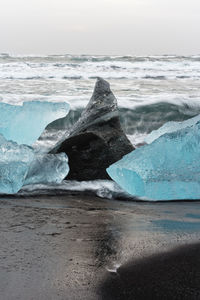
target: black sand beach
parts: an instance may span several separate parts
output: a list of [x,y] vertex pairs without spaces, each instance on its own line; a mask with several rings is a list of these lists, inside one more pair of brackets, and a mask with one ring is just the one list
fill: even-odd
[[0,220],[1,224],[0,241],[0,299],[6,300],[27,299],[39,300],[54,299],[71,300],[84,299],[88,300],[101,299],[105,300],[120,299],[200,299],[200,261],[199,256],[200,246],[199,242],[200,236],[200,209],[199,202],[173,202],[169,203],[127,202],[101,199],[94,196],[82,195],[61,195],[63,196],[17,197],[6,197],[0,199]]

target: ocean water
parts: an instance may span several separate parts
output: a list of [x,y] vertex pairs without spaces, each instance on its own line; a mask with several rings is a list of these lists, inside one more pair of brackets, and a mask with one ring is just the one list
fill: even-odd
[[[65,124],[68,129],[78,118],[82,110],[88,102],[91,96],[97,75],[102,77],[110,82],[111,88],[117,98],[120,111],[120,116],[122,125],[131,142],[135,145],[142,142],[147,134],[170,120],[179,121],[187,119],[200,113],[200,56],[177,56],[173,55],[153,56],[105,56],[83,55],[60,55],[38,56],[33,55],[27,56],[13,56],[6,54],[0,54],[0,101],[15,104],[19,104],[25,101],[37,100],[58,102],[67,101],[70,105],[72,110],[70,117],[69,124]],[[62,129],[55,133],[59,128],[55,128],[54,133],[52,127],[49,132],[44,134],[42,139],[34,146],[39,150],[49,149],[64,132]]]
[[164,123],[170,120],[181,121],[200,113],[200,56],[174,56],[170,55],[158,56],[100,56],[78,55],[20,56],[11,56],[7,54],[0,54],[0,101],[15,104],[19,104],[25,101],[38,100],[58,102],[62,101],[66,101],[70,103],[72,109],[76,113],[85,107],[91,96],[95,82],[95,78],[99,76],[109,81],[112,89],[118,100],[122,124],[126,132],[134,144],[143,140],[144,136],[151,131],[158,128]]

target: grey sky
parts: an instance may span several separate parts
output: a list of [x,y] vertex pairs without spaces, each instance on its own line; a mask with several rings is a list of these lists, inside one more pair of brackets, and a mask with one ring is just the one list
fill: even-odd
[[138,55],[151,54],[200,54],[200,0],[0,0],[0,52],[7,52],[17,54],[34,54],[70,53],[78,54],[82,53],[91,54],[134,54]]

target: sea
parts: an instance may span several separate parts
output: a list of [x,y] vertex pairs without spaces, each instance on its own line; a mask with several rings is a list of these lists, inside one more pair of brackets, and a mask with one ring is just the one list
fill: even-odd
[[[112,90],[117,99],[119,108],[121,124],[130,141],[136,146],[144,141],[145,136],[153,130],[158,128],[165,123],[169,121],[183,121],[200,113],[200,55],[186,56],[167,55],[143,56],[135,56],[129,55],[125,56],[91,55],[73,55],[69,54],[55,55],[10,55],[3,52],[0,56],[0,101],[12,104],[19,105],[26,101],[39,100],[37,101],[68,102],[71,108],[71,116],[73,116],[66,127],[69,129],[78,118],[91,97],[94,87],[96,78],[101,77],[109,82]],[[42,150],[51,148],[63,134],[63,127],[59,134],[44,134],[40,141],[36,143],[35,147]]]

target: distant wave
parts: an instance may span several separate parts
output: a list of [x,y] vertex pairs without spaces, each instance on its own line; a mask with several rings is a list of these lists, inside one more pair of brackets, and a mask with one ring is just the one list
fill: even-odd
[[82,59],[87,60],[101,60],[116,59],[116,58],[124,60],[136,59],[140,60],[147,59],[151,60],[158,59],[198,59],[200,58],[200,54],[198,55],[177,55],[173,54],[155,55],[96,55],[82,54],[78,55],[66,54],[51,54],[47,55],[35,54],[27,54],[29,55],[23,54],[18,54],[0,53],[0,56],[4,57],[19,58],[24,58],[28,57],[30,58],[34,57],[51,58],[67,58],[73,60],[78,60]]
[[71,80],[76,79],[80,79],[83,77],[81,76],[64,76],[61,78],[66,79],[73,79]]
[[[171,77],[168,78],[164,76],[146,76],[142,77],[130,76],[105,76],[107,75],[101,76],[99,75],[86,77],[84,76],[51,76],[53,75],[49,76],[11,76],[0,78],[0,79],[11,80],[47,80],[51,79],[62,80],[79,80],[83,79],[84,80],[91,79],[95,79],[98,77],[103,77],[104,79],[111,80],[117,79],[118,80],[142,80],[140,79],[149,80],[170,80],[175,79]],[[200,79],[200,75],[198,76],[175,76],[175,78],[179,79],[192,79],[190,80],[194,79],[198,80]]]
[[159,80],[163,80],[167,79],[166,76],[151,76],[147,75],[142,78],[146,79],[150,79]]
[[[9,76],[2,79],[13,80],[13,79],[17,80],[15,79],[20,80],[35,80],[44,79],[44,78],[40,76],[27,76],[23,77],[17,76],[18,77],[13,76]],[[53,76],[49,76],[46,78],[45,79],[50,78],[48,79],[53,78],[54,78]]]
[[42,58],[44,60],[65,60],[77,62],[93,62],[114,61],[116,60],[121,61],[144,62],[149,61],[153,62],[156,61],[181,61],[185,60],[190,61],[200,61],[200,55],[182,56],[184,55],[151,55],[147,56],[125,55],[74,55],[68,54],[54,55],[56,54],[48,55],[37,55],[33,54],[27,55],[13,55],[6,53],[0,53],[0,58],[9,59],[14,59],[19,60],[20,58],[23,59],[38,59]]
[[96,78],[98,76],[108,79],[149,80],[182,80],[190,78],[200,80],[200,56],[191,57],[163,56],[136,57],[130,56],[88,56],[84,55],[76,56],[69,55],[55,56],[47,56],[41,57],[37,56],[11,56],[7,54],[0,54],[0,79],[11,80],[29,80],[46,79],[65,80],[69,79],[78,80],[83,79],[87,80]]
[[73,75],[74,73],[73,71],[71,75],[70,72],[66,71],[67,74],[65,75],[61,72],[52,72],[47,70],[44,75],[43,72],[38,71],[38,75],[34,75],[29,72],[22,72],[17,73],[10,75],[4,74],[0,71],[0,80],[47,80],[51,79],[60,80],[93,80],[98,77],[102,77],[108,80],[116,80],[114,79],[121,80],[149,80],[156,81],[160,80],[164,81],[169,80],[180,80],[189,79],[200,80],[200,74],[178,75],[174,74],[162,75],[144,75],[141,70],[140,74],[132,72],[126,72],[125,74],[119,71],[116,73],[109,71],[110,70],[96,72],[93,70],[91,71],[95,74],[89,75],[85,70],[81,72],[77,72],[77,75]]

